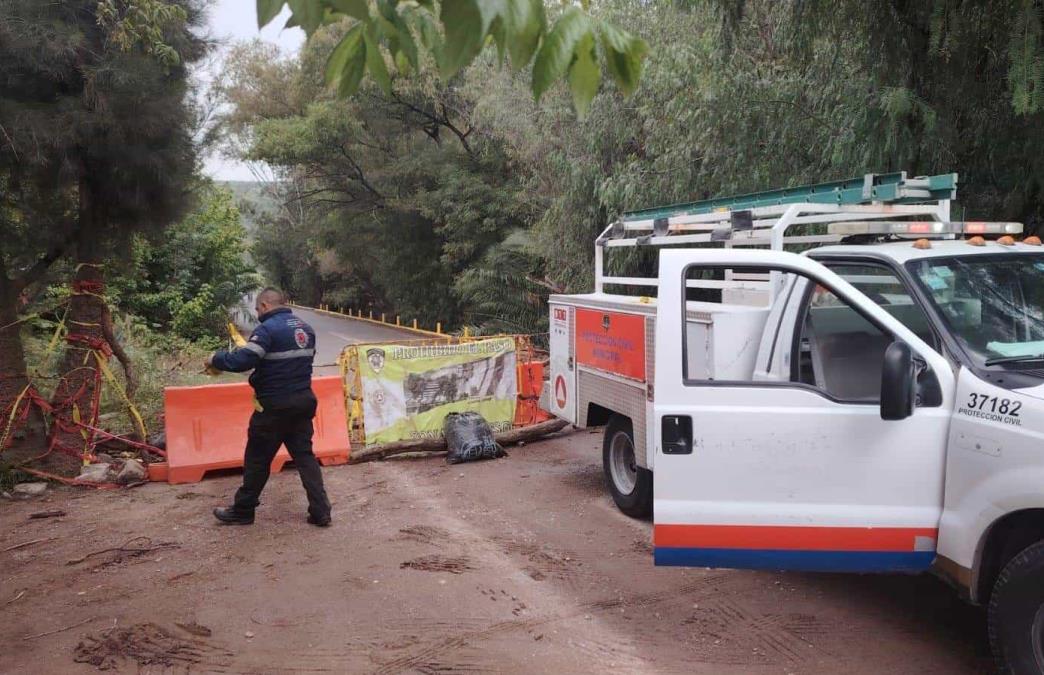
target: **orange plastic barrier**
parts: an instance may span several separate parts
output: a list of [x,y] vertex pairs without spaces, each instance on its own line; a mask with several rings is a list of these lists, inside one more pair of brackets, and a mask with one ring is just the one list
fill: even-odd
[[540,398],[544,377],[544,367],[542,362],[526,362],[520,363],[517,367],[517,374],[518,392],[520,398]]
[[544,365],[539,362],[528,362],[517,365],[517,372],[518,399],[516,405],[515,426],[527,426],[539,423],[550,419],[550,415],[538,407],[543,384],[544,374]]
[[[190,387],[168,387],[164,391],[167,464],[167,481],[172,484],[199,482],[207,471],[242,467],[249,419],[253,411],[253,391],[246,382]],[[348,460],[350,447],[341,376],[313,377],[312,386],[319,403],[314,423],[313,452],[323,465],[345,464]],[[279,472],[290,457],[285,448],[281,448],[272,463],[272,473]]]

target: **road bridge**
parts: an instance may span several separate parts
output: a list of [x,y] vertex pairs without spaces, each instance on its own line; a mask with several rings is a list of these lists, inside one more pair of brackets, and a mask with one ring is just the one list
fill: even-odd
[[421,339],[424,335],[405,328],[380,324],[295,306],[292,311],[312,326],[317,336],[317,352],[315,360],[315,375],[330,375],[339,373],[337,358],[346,346],[352,344],[379,342],[391,342]]

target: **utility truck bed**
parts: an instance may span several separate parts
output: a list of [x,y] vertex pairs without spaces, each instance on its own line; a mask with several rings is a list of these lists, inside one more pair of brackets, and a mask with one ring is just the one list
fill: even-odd
[[[593,293],[576,295],[554,295],[550,299],[552,321],[551,336],[551,372],[543,400],[554,414],[580,427],[595,426],[606,423],[606,413],[624,410],[634,419],[645,420],[655,399],[654,382],[656,298]],[[769,307],[689,301],[686,310],[688,363],[678,365],[690,379],[745,380],[751,377]],[[648,468],[647,439],[638,438],[636,450],[639,465]]]

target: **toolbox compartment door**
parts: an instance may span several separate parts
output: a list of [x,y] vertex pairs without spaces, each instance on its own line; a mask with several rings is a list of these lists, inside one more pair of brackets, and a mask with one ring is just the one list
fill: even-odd
[[548,384],[547,405],[546,410],[556,416],[573,424],[577,423],[576,369],[575,365],[574,344],[575,307],[559,303],[551,303],[549,307],[550,315],[550,335],[549,339],[550,355],[550,376]]

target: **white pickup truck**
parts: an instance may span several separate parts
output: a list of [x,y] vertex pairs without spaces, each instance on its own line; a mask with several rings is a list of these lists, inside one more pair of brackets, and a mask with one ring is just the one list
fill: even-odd
[[[605,425],[602,467],[618,508],[633,516],[654,514],[655,563],[666,565],[871,573],[936,571],[972,602],[988,605],[989,634],[995,654],[1007,673],[1044,673],[1044,249],[1036,236],[1015,242],[1023,227],[1016,223],[951,222],[957,175],[910,178],[898,173],[631,213],[607,228],[596,244],[596,289],[590,294],[551,297],[551,372],[543,403],[549,411],[581,427]],[[655,276],[609,276],[612,253],[661,246]]]

